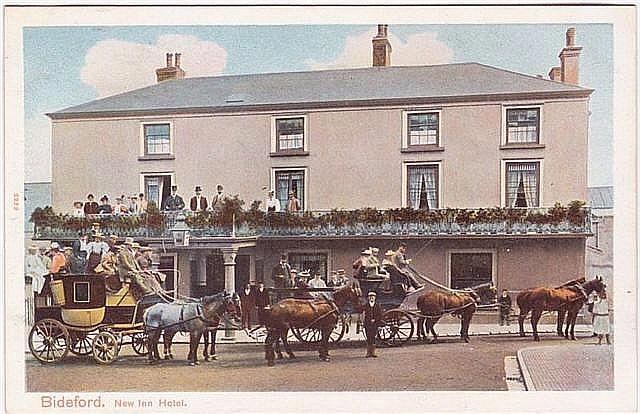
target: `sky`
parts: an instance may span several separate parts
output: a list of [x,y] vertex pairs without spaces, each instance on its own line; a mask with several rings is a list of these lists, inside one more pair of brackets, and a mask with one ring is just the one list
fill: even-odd
[[[150,85],[155,83],[155,69],[165,66],[165,52],[182,52],[182,65],[188,77],[313,70],[333,68],[367,67],[371,65],[371,39],[377,30],[374,25],[291,25],[287,26],[194,26],[26,27],[24,33],[25,182],[51,181],[51,153],[50,120],[43,114],[104,97]],[[550,68],[560,64],[558,55],[564,44],[567,25],[389,25],[392,48],[391,65],[424,65],[450,63],[477,62],[526,74],[547,76]],[[580,63],[580,86],[596,89],[591,98],[588,180],[590,186],[613,185],[613,26],[606,24],[571,25],[577,28],[576,43],[583,47]]]

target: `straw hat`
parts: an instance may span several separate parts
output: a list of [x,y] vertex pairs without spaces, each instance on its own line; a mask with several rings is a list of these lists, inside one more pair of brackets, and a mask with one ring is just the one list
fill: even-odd
[[112,234],[108,237],[113,240],[114,240],[114,241],[118,239],[118,236],[114,234]]
[[133,245],[134,241],[135,240],[131,237],[126,237],[124,243],[126,245]]
[[133,242],[132,245],[132,247],[137,249],[141,248],[140,244],[137,242]]
[[51,243],[50,248],[52,250],[57,250],[61,247],[60,246],[57,241],[56,243],[55,241]]
[[371,255],[372,253],[373,252],[369,249],[366,249],[362,251],[361,254],[367,255]]
[[377,254],[379,252],[379,248],[374,247],[370,247],[370,251],[371,250],[373,254]]
[[28,249],[29,251],[38,250],[38,247],[34,244],[30,244],[32,245],[29,245]]
[[139,249],[141,249],[141,251],[153,251],[153,248],[152,248],[148,246],[143,246]]
[[392,250],[387,250],[385,253],[385,257],[391,257],[396,253]]

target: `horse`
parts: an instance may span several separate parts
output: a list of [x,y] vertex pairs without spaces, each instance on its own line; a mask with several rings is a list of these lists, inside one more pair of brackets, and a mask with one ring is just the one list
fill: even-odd
[[172,358],[171,350],[172,340],[178,331],[190,332],[190,345],[187,359],[190,365],[198,365],[197,350],[202,334],[208,327],[218,323],[224,313],[230,313],[234,318],[238,318],[242,311],[238,295],[222,292],[211,296],[205,296],[197,301],[191,302],[158,303],[148,308],[144,313],[143,317],[145,329],[149,339],[149,362],[153,363],[159,360],[158,343],[162,330],[164,333],[165,359],[168,354]]
[[287,298],[280,301],[271,307],[267,315],[266,325],[268,332],[265,342],[265,358],[269,366],[274,366],[274,344],[280,339],[290,359],[296,358],[291,350],[287,338],[289,328],[312,328],[319,329],[322,335],[319,347],[319,356],[321,360],[329,362],[328,346],[329,336],[334,328],[346,303],[350,302],[359,309],[362,307],[360,283],[355,280],[347,285],[340,288],[333,292],[333,301],[322,299],[307,300],[303,299]]
[[551,288],[541,287],[527,290],[522,292],[517,296],[516,300],[520,310],[518,318],[520,336],[526,336],[524,330],[524,320],[530,311],[532,313],[531,320],[534,341],[540,341],[537,329],[537,325],[543,311],[557,311],[562,310],[567,313],[566,335],[569,339],[569,332],[572,340],[575,340],[574,330],[578,312],[587,300],[587,296],[594,291],[602,293],[606,288],[600,276],[590,281],[557,288]]
[[[562,308],[558,309],[557,324],[557,333],[559,336],[563,336],[567,337],[567,334],[563,334],[563,325],[565,320],[566,310],[567,309]],[[558,288],[573,286],[584,283],[586,281],[585,277],[580,277],[580,278],[573,280],[567,282],[557,287]]]
[[469,339],[468,331],[471,319],[477,308],[477,304],[487,301],[495,301],[496,295],[496,290],[492,283],[486,283],[468,289],[464,291],[448,292],[428,291],[417,298],[417,307],[421,315],[418,319],[418,329],[417,333],[418,339],[426,340],[429,332],[433,335],[432,343],[437,343],[438,339],[434,326],[444,314],[452,314],[458,316],[461,320],[461,327],[460,334],[462,340],[468,343]]

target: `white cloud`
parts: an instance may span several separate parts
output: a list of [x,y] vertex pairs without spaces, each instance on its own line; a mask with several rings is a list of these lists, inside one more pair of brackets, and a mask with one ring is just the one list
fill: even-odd
[[[389,40],[392,47],[391,62],[392,66],[428,65],[448,63],[452,61],[454,53],[445,43],[437,39],[437,34],[430,32],[421,32],[409,36],[405,42],[389,32]],[[373,29],[361,34],[347,37],[342,54],[332,61],[322,62],[310,59],[305,62],[313,70],[366,67],[372,66],[372,38],[376,35],[377,31]]]
[[39,115],[25,119],[25,137],[24,144],[25,152],[24,156],[25,164],[25,182],[42,182],[51,181],[51,130],[49,118],[45,115]]
[[227,59],[227,51],[215,42],[202,40],[196,36],[188,35],[161,35],[154,44],[146,44],[112,39],[97,42],[85,55],[85,64],[81,71],[81,80],[94,88],[100,97],[111,95],[154,84],[156,80],[155,70],[166,65],[166,53],[182,53],[181,66],[185,71],[187,77],[210,76],[222,73]]

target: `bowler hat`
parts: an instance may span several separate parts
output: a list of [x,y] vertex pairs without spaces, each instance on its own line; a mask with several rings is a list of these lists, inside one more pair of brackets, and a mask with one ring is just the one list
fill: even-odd
[[195,189],[196,192],[202,191],[201,186],[196,186]]

